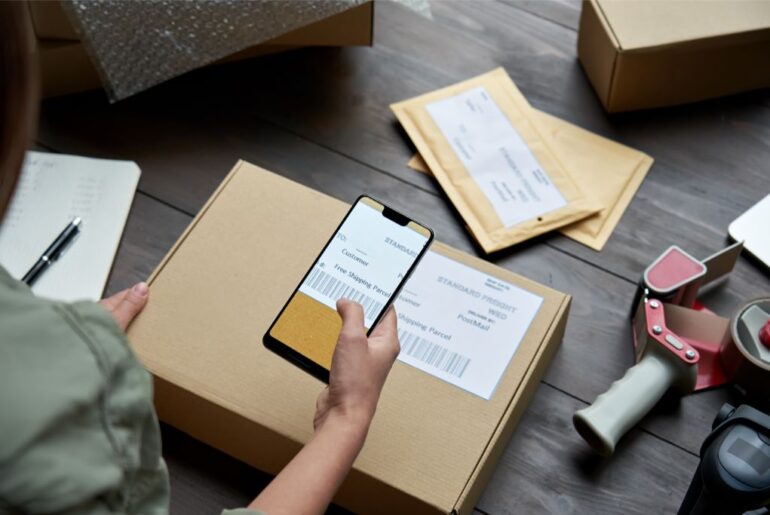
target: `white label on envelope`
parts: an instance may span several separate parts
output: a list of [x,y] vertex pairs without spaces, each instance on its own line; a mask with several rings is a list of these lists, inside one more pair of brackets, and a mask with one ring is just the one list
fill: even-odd
[[427,110],[458,157],[491,204],[504,226],[510,227],[567,205],[566,200],[550,179],[517,131],[482,85],[457,95],[427,105]]
[[429,250],[404,287],[395,303],[398,316],[398,329],[401,346],[399,360],[483,398],[490,399],[499,381],[543,302],[542,297]]

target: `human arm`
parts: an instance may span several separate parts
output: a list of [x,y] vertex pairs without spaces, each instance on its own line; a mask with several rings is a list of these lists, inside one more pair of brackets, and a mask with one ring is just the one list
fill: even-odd
[[384,383],[400,348],[397,336],[397,320],[394,310],[390,309],[367,339],[364,324],[363,310],[359,304],[342,299],[336,305],[344,323],[333,355],[329,386],[318,397],[314,422],[315,432],[308,443],[248,507],[261,510],[272,515],[287,513],[322,513],[345,478],[362,447]]
[[87,513],[109,511],[128,513],[163,512],[168,510],[168,477],[160,453],[160,435],[152,404],[152,380],[131,351],[114,311],[87,301],[64,303],[36,297],[26,285],[12,278],[0,266],[0,325],[3,335],[0,356],[0,432],[0,513]]

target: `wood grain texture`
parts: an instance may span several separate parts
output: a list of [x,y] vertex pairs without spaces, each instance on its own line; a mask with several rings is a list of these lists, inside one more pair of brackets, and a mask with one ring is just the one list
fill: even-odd
[[105,291],[105,297],[129,287],[138,282],[146,280],[187,226],[192,218],[185,214],[139,192],[135,196],[122,238]]
[[578,30],[582,3],[581,0],[500,0],[504,3],[516,8],[547,20],[573,30]]
[[[112,106],[112,111],[126,111],[128,116],[140,116],[156,121],[166,134],[178,133],[177,119],[193,119],[188,106],[196,104],[195,117],[215,123],[251,116],[280,126],[293,133],[440,195],[434,181],[405,168],[412,149],[395,124],[387,104],[463,79],[503,63],[533,105],[590,129],[646,151],[655,157],[657,162],[625,216],[630,222],[619,226],[604,252],[598,254],[560,236],[548,243],[631,280],[668,244],[681,241],[696,255],[706,255],[723,245],[727,223],[765,194],[752,184],[766,182],[770,113],[756,107],[757,93],[678,108],[609,118],[602,111],[575,58],[575,32],[502,4],[484,2],[484,9],[474,9],[473,2],[439,2],[434,7],[435,21],[424,20],[399,6],[384,4],[377,10],[379,25],[394,30],[380,30],[374,49],[308,49],[256,61],[203,71],[152,92],[152,101]],[[193,139],[189,142],[194,151],[185,158],[205,166],[210,158],[206,146]],[[182,147],[175,137],[154,138],[154,148],[178,155]],[[175,181],[166,174],[152,177],[153,191],[173,189]],[[721,145],[703,145],[711,141],[722,141],[737,151],[725,155]],[[758,275],[746,271],[746,285],[757,284]],[[100,132],[110,120],[104,120],[90,129]],[[752,296],[752,292],[739,292],[731,300]],[[210,134],[217,147],[224,136]],[[286,81],[293,76],[308,77],[301,81]],[[174,195],[193,195],[192,188]],[[211,189],[216,181],[201,179]],[[213,101],[195,103],[203,95]],[[187,210],[195,203],[182,199]]]
[[[261,120],[230,111],[217,110],[215,114],[200,110],[196,119],[186,119],[186,102],[173,103],[166,93],[151,92],[142,99],[135,99],[133,110],[117,109],[100,101],[97,95],[83,95],[55,103],[56,124],[79,112],[92,120],[98,120],[94,127],[115,126],[107,136],[102,130],[89,130],[76,141],[76,152],[112,156],[112,140],[117,137],[120,152],[134,152],[147,158],[139,161],[143,171],[141,187],[191,211],[197,210],[238,157],[243,158],[304,184],[351,203],[363,190],[433,226],[439,239],[465,251],[478,254],[478,250],[452,207],[436,191],[416,188],[402,179],[357,162]],[[635,288],[633,284],[540,243],[553,240],[555,236],[549,235],[496,255],[491,259],[497,264],[572,295],[575,299],[563,348],[557,355],[546,379],[551,384],[589,402],[621,376],[633,360],[626,317]],[[725,399],[725,393],[721,391],[690,397],[660,413],[665,423],[655,425],[655,416],[648,421],[665,437],[695,453],[700,437],[707,434],[710,419]],[[164,133],[171,124],[191,147],[191,156],[176,152],[164,143]],[[167,117],[162,123],[153,118],[151,123],[138,124],[136,112],[152,112],[161,105]],[[48,103],[44,112],[42,125],[48,132],[54,123]],[[700,422],[695,433],[682,431],[688,419]],[[149,151],[146,145],[147,139],[159,142]],[[212,134],[215,120],[227,116]],[[592,370],[589,376],[583,372],[589,362]],[[49,138],[51,147],[60,143],[53,138]],[[66,137],[75,138],[71,129]],[[678,416],[686,410],[687,418]]]
[[[547,235],[490,257],[492,262],[575,296],[565,339],[479,506],[480,513],[573,513],[673,512],[695,466],[695,455],[721,402],[741,400],[733,391],[723,389],[662,401],[607,461],[592,457],[569,423],[573,411],[594,399],[632,363],[627,314],[640,271],[669,244],[676,243],[702,258],[724,244],[727,223],[770,191],[770,93],[760,92],[685,107],[612,117],[605,116],[576,59],[575,2],[431,2],[435,20],[427,20],[398,5],[382,2],[376,7],[376,39],[374,48],[306,49],[192,73],[112,106],[98,92],[45,101],[41,114],[39,142],[55,151],[136,160],[143,171],[140,187],[107,289],[113,292],[146,277],[236,161],[240,157],[348,202],[365,191],[433,226],[439,239],[465,251],[480,254],[435,181],[405,167],[414,150],[395,121],[387,105],[504,65],[533,106],[650,153],[657,161],[604,251],[598,254],[558,235]],[[174,490],[173,509],[179,513],[215,513],[220,507],[242,505],[268,478],[166,427],[164,434]],[[705,296],[711,306],[726,315],[744,300],[770,292],[768,273],[743,258],[729,281]]]
[[478,506],[487,513],[508,514],[551,513],[555,514],[616,513],[630,514],[675,513],[681,501],[681,494],[688,486],[692,472],[697,465],[697,458],[638,430],[632,430],[611,459],[601,458],[586,449],[582,441],[571,429],[569,418],[573,411],[584,406],[581,402],[561,394],[546,385],[541,385],[530,407],[526,413]]
[[[257,470],[165,424],[161,424],[163,452],[169,471],[171,483],[171,513],[187,515],[204,514],[219,514],[222,509],[232,509],[247,506],[270,481],[272,476]],[[334,505],[327,510],[327,515],[343,515],[351,512]]]
[[[497,258],[497,264],[574,295],[575,301],[562,349],[557,354],[546,378],[547,382],[588,402],[622,374],[632,360],[625,315],[635,287],[631,284],[546,246],[530,243]],[[217,145],[209,148],[209,161],[226,160],[228,156],[240,156],[310,186],[347,201],[352,201],[361,191],[365,191],[424,220],[435,229],[440,239],[466,251],[474,252],[474,247],[453,210],[442,198],[356,162],[267,124],[251,121],[248,132],[241,126],[242,138],[223,147]],[[697,415],[698,426],[681,417],[670,417],[669,424],[660,424],[662,435],[695,452],[701,437],[708,432],[708,422],[723,400],[720,392],[715,398],[691,397],[682,403]],[[197,167],[195,161],[167,156],[165,166],[145,170],[144,177],[170,170],[180,171],[179,181],[184,185],[196,184],[194,174],[206,170]],[[121,137],[121,146],[134,145],[133,133],[141,133],[140,140],[155,135],[153,124],[130,127],[131,121],[118,118],[111,122],[125,127]],[[201,124],[189,124],[180,128],[189,141],[205,141],[206,121]],[[208,192],[201,191],[199,202],[203,203]],[[218,172],[224,177],[229,165]],[[88,142],[109,140],[83,139]],[[592,374],[584,374],[588,367]],[[237,119],[229,122],[235,126]]]

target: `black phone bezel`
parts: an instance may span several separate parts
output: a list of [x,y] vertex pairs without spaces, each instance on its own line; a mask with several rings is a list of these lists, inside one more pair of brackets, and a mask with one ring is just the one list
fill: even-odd
[[341,228],[356,205],[365,197],[383,206],[382,215],[400,225],[406,226],[409,222],[413,222],[428,231],[429,236],[424,246],[411,265],[387,302],[384,306],[367,332],[367,337],[384,315],[398,296],[402,288],[429,248],[434,238],[434,232],[429,227],[398,212],[389,207],[384,203],[369,195],[362,194],[356,200],[335,229],[330,237],[287,300],[263,336],[263,346],[322,381],[328,384],[330,371],[271,335],[273,327],[283,314],[289,303],[294,297],[305,280]]

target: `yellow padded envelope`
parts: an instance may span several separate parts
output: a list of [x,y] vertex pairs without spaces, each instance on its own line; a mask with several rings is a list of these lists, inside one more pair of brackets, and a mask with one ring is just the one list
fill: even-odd
[[[534,121],[551,136],[556,154],[585,191],[590,194],[605,207],[597,214],[558,230],[566,236],[597,251],[603,248],[653,163],[653,159],[644,153],[593,133],[544,112],[531,108]],[[430,174],[429,167],[417,153],[409,162],[408,167]]]
[[531,107],[502,67],[488,73],[391,105],[391,109],[431,169],[433,174],[464,220],[470,232],[486,253],[498,251],[539,235],[561,228],[598,213],[603,206],[596,198],[588,193],[556,154],[551,136],[535,123]]

